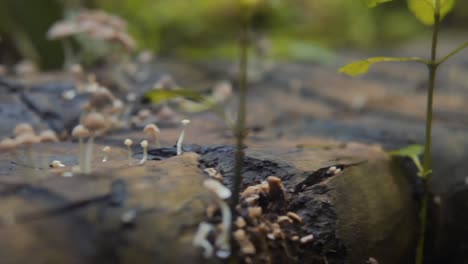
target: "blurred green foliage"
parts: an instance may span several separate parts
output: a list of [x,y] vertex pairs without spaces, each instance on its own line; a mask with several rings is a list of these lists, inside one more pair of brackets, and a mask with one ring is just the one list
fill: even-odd
[[[121,16],[129,22],[129,29],[141,48],[151,49],[162,55],[176,55],[190,58],[231,58],[237,55],[237,41],[240,13],[238,0],[76,0],[1,0],[0,5],[0,34],[23,55],[37,59],[47,66],[60,66],[57,58],[60,54],[59,43],[48,43],[44,36],[48,26],[74,8],[101,8],[107,11]],[[328,62],[333,56],[332,50],[343,48],[358,48],[362,49],[383,48],[387,45],[417,36],[427,30],[407,11],[406,0],[395,0],[385,4],[385,8],[377,7],[370,11],[362,1],[336,0],[263,0],[253,19],[254,38],[269,40],[272,46],[270,55],[276,58],[287,58]],[[468,1],[460,1],[446,25],[461,28],[468,23]],[[0,43],[0,55],[3,48]]]

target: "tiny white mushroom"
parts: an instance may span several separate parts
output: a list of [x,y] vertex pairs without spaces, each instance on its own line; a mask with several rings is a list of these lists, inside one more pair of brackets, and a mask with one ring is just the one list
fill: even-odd
[[102,161],[103,163],[108,161],[109,159],[109,155],[111,148],[109,146],[105,146],[105,148],[104,146],[102,150],[103,154],[103,158]]
[[311,233],[310,235],[304,236],[300,238],[300,243],[304,244],[307,243],[308,243],[314,240],[314,237]]
[[333,173],[337,170],[336,166],[332,166],[328,168],[327,173],[330,174],[335,174]]
[[62,164],[62,162],[58,160],[54,160],[53,162],[52,160],[51,167],[56,169],[57,168],[64,168],[65,166],[66,165]]
[[148,145],[149,145],[147,140],[143,140],[140,144],[143,149],[143,156],[139,163],[140,164],[144,164],[146,161],[148,157]]
[[182,145],[184,138],[185,133],[185,129],[188,124],[190,124],[190,120],[186,119],[185,119],[181,121],[182,127],[183,125],[182,130],[179,137],[177,141],[176,148],[177,146],[177,155],[180,155],[182,152]]
[[149,124],[144,127],[143,132],[149,135],[155,143],[157,148],[159,148],[161,147],[158,135],[160,133],[160,129],[154,124]]
[[225,186],[219,182],[212,179],[208,179],[203,182],[203,186],[211,191],[216,195],[218,203],[221,209],[222,221],[222,231],[216,239],[215,244],[219,250],[215,254],[220,258],[225,258],[229,257],[231,253],[230,240],[230,233],[231,229],[232,217],[231,211],[228,205],[224,200],[231,196],[231,191]]
[[127,138],[126,140],[125,138],[124,145],[128,146],[127,147],[128,151],[128,160],[129,164],[131,164],[132,158],[132,150],[131,148],[133,144],[133,141],[132,140]]
[[72,131],[72,136],[74,137],[78,137],[79,141],[79,166],[80,172],[84,172],[85,170],[85,152],[83,143],[84,139],[85,138],[89,137],[90,134],[88,130],[82,125],[77,125]]
[[230,197],[232,193],[231,193],[230,189],[218,181],[210,178],[211,179],[207,179],[203,182],[203,186],[208,189],[214,193],[221,199],[226,199]]
[[213,253],[213,247],[209,241],[207,240],[208,234],[214,230],[214,229],[213,225],[205,222],[201,222],[198,227],[198,229],[194,237],[192,242],[193,246],[198,247],[200,247],[204,249],[203,255],[206,259],[212,257]]

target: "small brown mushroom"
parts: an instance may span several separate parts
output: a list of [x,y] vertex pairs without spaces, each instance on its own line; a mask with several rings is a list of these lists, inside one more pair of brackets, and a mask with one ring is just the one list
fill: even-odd
[[22,134],[33,134],[35,133],[33,128],[30,124],[26,123],[20,123],[15,127],[14,132],[15,136],[18,136]]
[[289,218],[299,223],[303,223],[303,221],[301,217],[297,214],[293,212],[288,212],[287,215]]
[[89,174],[91,171],[91,165],[93,153],[93,146],[94,140],[96,133],[97,132],[105,128],[106,128],[106,121],[103,115],[99,113],[94,112],[85,116],[83,120],[83,124],[90,132],[90,136],[87,143],[87,147],[85,157],[85,169],[84,173]]
[[53,130],[43,130],[39,135],[41,142],[58,142],[59,140],[56,134]]
[[143,132],[149,135],[156,144],[156,147],[159,148],[161,147],[158,135],[160,134],[160,129],[154,124],[149,124],[144,127]]

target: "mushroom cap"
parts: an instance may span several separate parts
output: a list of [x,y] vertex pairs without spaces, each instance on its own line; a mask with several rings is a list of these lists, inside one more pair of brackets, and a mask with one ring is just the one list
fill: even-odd
[[183,126],[190,124],[191,121],[187,119],[185,119],[181,121],[182,125],[185,125]]
[[142,140],[140,144],[142,148],[147,148],[148,146],[149,145],[147,140],[143,140],[143,142]]
[[51,164],[52,168],[61,168],[65,167],[64,163],[63,165],[62,162],[58,160],[53,160]]
[[106,121],[103,115],[99,113],[95,112],[94,112],[85,116],[83,120],[83,124],[88,130],[92,132],[100,130],[106,128]]
[[55,132],[51,130],[43,130],[39,135],[41,142],[57,142],[59,141],[57,136]]
[[83,125],[80,124],[76,126],[75,127],[72,131],[72,135],[73,137],[84,138],[89,137],[90,133],[88,129],[83,126]]
[[133,144],[133,141],[130,139],[125,139],[124,144],[125,145],[129,147]]
[[157,134],[160,133],[160,129],[154,124],[149,124],[145,126],[143,130],[144,133],[148,134],[153,137],[156,137]]
[[218,181],[213,179],[208,179],[203,182],[203,186],[213,192],[221,199],[226,199],[230,197],[231,195],[231,191],[224,185]]
[[111,150],[110,146],[106,146],[104,147],[103,147],[102,151],[107,153],[108,152]]
[[20,123],[18,124],[17,124],[14,130],[14,134],[17,136],[19,136],[20,134],[31,133],[29,134],[33,134],[35,133],[33,127],[28,123]]
[[22,134],[17,137],[16,136],[16,140],[17,144],[22,145],[22,144],[29,145],[40,143],[40,137],[39,137],[34,134],[33,134],[25,133],[27,134]]
[[16,147],[16,141],[10,138],[6,138],[0,141],[0,150],[7,150],[12,149]]

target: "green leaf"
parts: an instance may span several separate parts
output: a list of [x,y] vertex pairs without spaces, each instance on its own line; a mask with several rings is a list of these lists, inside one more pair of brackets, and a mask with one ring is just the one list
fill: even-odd
[[413,156],[417,156],[421,155],[424,151],[424,147],[421,145],[413,144],[415,145],[410,145],[401,149],[396,150],[388,152],[390,155],[394,156],[409,157]]
[[418,145],[414,144],[416,145],[410,145],[401,149],[396,150],[388,152],[391,156],[407,157],[411,159],[416,166],[418,170],[418,174],[419,176],[424,178],[432,172],[431,170],[425,171],[422,165],[421,164],[419,157],[424,151],[424,147],[422,145]]
[[[408,8],[415,16],[419,20],[426,25],[434,25],[434,15],[436,12],[436,0],[408,0],[407,2]],[[441,21],[453,8],[455,4],[456,0],[438,0],[440,4],[439,9],[440,17]]]
[[158,103],[162,101],[179,97],[183,97],[189,99],[199,101],[203,100],[203,96],[201,94],[189,89],[178,89],[176,90],[152,90],[148,92],[144,95],[144,98],[149,100],[152,103]]
[[369,69],[372,64],[379,62],[400,62],[413,61],[418,62],[425,63],[423,59],[415,57],[402,57],[398,58],[394,57],[373,57],[365,60],[357,61],[351,63],[344,66],[339,69],[339,73],[344,73],[352,77],[366,73]]
[[383,3],[393,1],[391,0],[361,0],[367,7],[372,8],[377,6],[378,5]]

